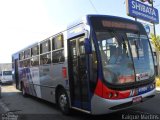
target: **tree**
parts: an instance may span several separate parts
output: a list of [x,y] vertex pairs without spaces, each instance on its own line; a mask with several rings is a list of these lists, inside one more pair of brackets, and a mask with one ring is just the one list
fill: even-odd
[[155,36],[154,34],[151,34],[151,41],[158,53],[159,51],[160,53],[160,35]]
[[[151,41],[155,48],[156,52],[156,57],[155,62],[156,60],[155,64],[156,63],[155,65],[156,75],[159,75],[160,75],[160,61],[159,63],[160,57],[160,35],[155,36],[154,34],[151,34]],[[159,76],[159,80],[160,80],[160,76]],[[157,79],[156,82],[157,84]]]

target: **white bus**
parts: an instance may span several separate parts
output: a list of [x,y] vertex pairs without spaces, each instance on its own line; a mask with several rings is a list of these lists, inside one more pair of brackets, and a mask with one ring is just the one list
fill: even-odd
[[145,101],[155,96],[155,78],[154,61],[151,46],[146,31],[141,23],[128,19],[119,17],[103,15],[87,15],[87,16],[71,25],[65,30],[58,33],[40,42],[34,44],[19,51],[12,56],[13,70],[13,78],[15,81],[17,89],[21,90],[23,95],[27,94],[58,104],[63,113],[69,113],[69,109],[76,109],[91,114],[104,114],[124,109]]

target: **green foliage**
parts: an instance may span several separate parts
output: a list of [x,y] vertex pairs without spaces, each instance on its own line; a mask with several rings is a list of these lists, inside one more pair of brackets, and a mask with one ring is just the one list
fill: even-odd
[[156,78],[156,87],[160,87],[160,77],[158,75]]
[[151,34],[151,41],[152,43],[155,47],[157,51],[160,51],[160,35],[155,36],[154,34]]

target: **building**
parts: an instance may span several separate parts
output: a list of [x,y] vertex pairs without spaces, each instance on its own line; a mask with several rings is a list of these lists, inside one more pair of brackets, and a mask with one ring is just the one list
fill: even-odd
[[12,64],[10,63],[1,63],[0,66],[0,72],[3,71],[11,71],[12,69]]

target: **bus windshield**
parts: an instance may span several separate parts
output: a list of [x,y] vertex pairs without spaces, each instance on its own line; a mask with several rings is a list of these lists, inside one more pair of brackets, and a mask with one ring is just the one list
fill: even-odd
[[112,29],[114,30],[109,29],[111,30],[97,31],[96,30],[96,35],[99,47],[101,58],[103,71],[103,75],[106,82],[108,82],[112,84],[120,84],[131,83],[139,81],[148,80],[149,78],[154,76],[154,68],[152,56],[150,47],[147,36],[142,34],[138,32],[127,32],[127,31]]

